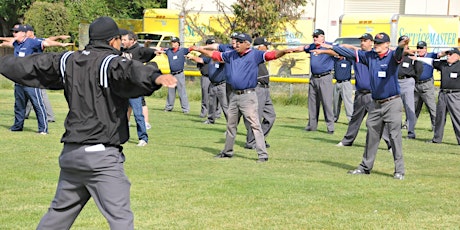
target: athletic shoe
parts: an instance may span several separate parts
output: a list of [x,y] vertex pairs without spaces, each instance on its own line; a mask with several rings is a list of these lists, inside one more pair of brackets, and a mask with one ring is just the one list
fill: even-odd
[[137,146],[142,147],[146,146],[147,144],[147,142],[143,140],[140,140],[138,144],[137,145]]
[[147,130],[151,129],[151,125],[149,123],[145,123],[146,128]]

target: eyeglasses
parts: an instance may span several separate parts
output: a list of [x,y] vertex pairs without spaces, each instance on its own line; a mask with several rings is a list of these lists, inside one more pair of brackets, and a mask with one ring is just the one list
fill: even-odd
[[424,49],[426,47],[417,47],[417,49]]
[[313,38],[318,38],[320,36],[318,35],[313,35]]
[[238,43],[245,43],[245,40],[237,40]]

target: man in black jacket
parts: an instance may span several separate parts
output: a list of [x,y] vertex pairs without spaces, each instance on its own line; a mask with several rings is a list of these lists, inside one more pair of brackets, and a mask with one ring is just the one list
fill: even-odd
[[175,87],[176,81],[171,75],[163,75],[152,66],[144,66],[141,62],[128,60],[120,55],[120,32],[115,22],[110,17],[100,17],[91,23],[89,30],[90,41],[83,51],[73,52],[40,54],[19,58],[9,56],[1,58],[0,73],[17,83],[33,87],[39,87],[51,89],[63,89],[65,97],[68,103],[69,111],[64,124],[66,130],[61,140],[65,144],[58,161],[61,169],[55,197],[47,213],[40,222],[37,229],[69,229],[91,196],[101,212],[107,220],[111,229],[134,229],[133,216],[130,206],[130,183],[124,172],[123,164],[125,160],[121,145],[129,139],[127,116],[128,98],[151,94],[162,86]]

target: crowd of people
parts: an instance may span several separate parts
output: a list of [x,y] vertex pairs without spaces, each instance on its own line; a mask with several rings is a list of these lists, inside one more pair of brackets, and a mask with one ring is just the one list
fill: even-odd
[[[390,48],[390,37],[384,32],[373,35],[366,33],[360,36],[361,46],[341,45],[326,42],[324,30],[318,29],[313,31],[313,43],[283,50],[270,50],[271,43],[264,37],[258,36],[254,37],[246,33],[232,33],[230,44],[218,44],[214,38],[207,39],[204,46],[181,47],[179,38],[173,38],[169,49],[154,49],[138,46],[136,34],[131,31],[121,30],[110,17],[100,17],[92,22],[89,28],[89,44],[82,51],[29,55],[35,53],[41,53],[45,47],[71,45],[58,42],[54,38],[40,39],[28,34],[32,26],[19,24],[12,28],[14,38],[2,38],[1,46],[14,47],[14,56],[1,57],[0,73],[15,82],[15,122],[10,131],[22,131],[26,112],[26,102],[31,101],[38,120],[38,134],[48,134],[46,105],[43,101],[44,89],[62,89],[69,107],[69,112],[64,123],[65,131],[61,140],[64,144],[59,161],[61,170],[55,197],[48,211],[39,223],[38,229],[68,229],[89,199],[93,198],[112,229],[133,229],[133,215],[130,207],[129,182],[123,170],[124,157],[122,145],[129,139],[128,123],[129,119],[128,107],[134,113],[139,141],[138,146],[146,146],[148,142],[148,115],[144,99],[162,86],[169,87],[164,112],[172,112],[177,89],[179,95],[182,112],[186,114],[190,112],[185,83],[184,64],[186,58],[199,63],[202,74],[203,99],[200,117],[205,118],[204,124],[211,125],[223,114],[226,121],[225,145],[215,158],[230,158],[234,156],[234,148],[238,125],[242,117],[247,130],[245,148],[257,150],[257,163],[266,163],[269,159],[267,138],[276,120],[276,114],[270,94],[270,75],[265,63],[295,52],[305,52],[311,55],[311,74],[308,93],[308,122],[304,131],[312,132],[317,130],[320,106],[323,110],[328,134],[335,134],[334,123],[339,120],[341,101],[344,101],[348,130],[336,147],[351,146],[358,135],[359,129],[366,115],[367,136],[362,159],[357,168],[347,173],[355,175],[371,173],[380,140],[384,139],[393,155],[395,165],[393,179],[403,180],[405,176],[405,169],[402,145],[402,127],[407,124],[407,139],[416,139],[415,126],[424,102],[429,109],[434,136],[429,143],[442,143],[447,111],[451,117],[458,143],[460,144],[460,84],[458,77],[460,70],[460,51],[456,48],[436,53],[428,53],[426,41],[417,41],[417,49],[411,50],[408,46],[410,39],[406,36],[400,36],[396,49]],[[157,65],[151,61],[157,55],[167,55],[170,66],[170,74],[162,74]],[[441,83],[439,97],[436,105],[433,78],[434,69],[441,71]],[[355,87],[351,83],[351,68],[354,69]],[[190,51],[199,51],[201,56],[191,55]],[[404,110],[407,121],[402,120]]]

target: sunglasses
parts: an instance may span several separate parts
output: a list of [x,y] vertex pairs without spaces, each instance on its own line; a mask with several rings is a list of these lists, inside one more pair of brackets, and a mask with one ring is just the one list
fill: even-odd
[[239,40],[238,38],[237,42],[240,43],[245,43],[245,40]]
[[417,49],[424,49],[426,47],[417,47]]

